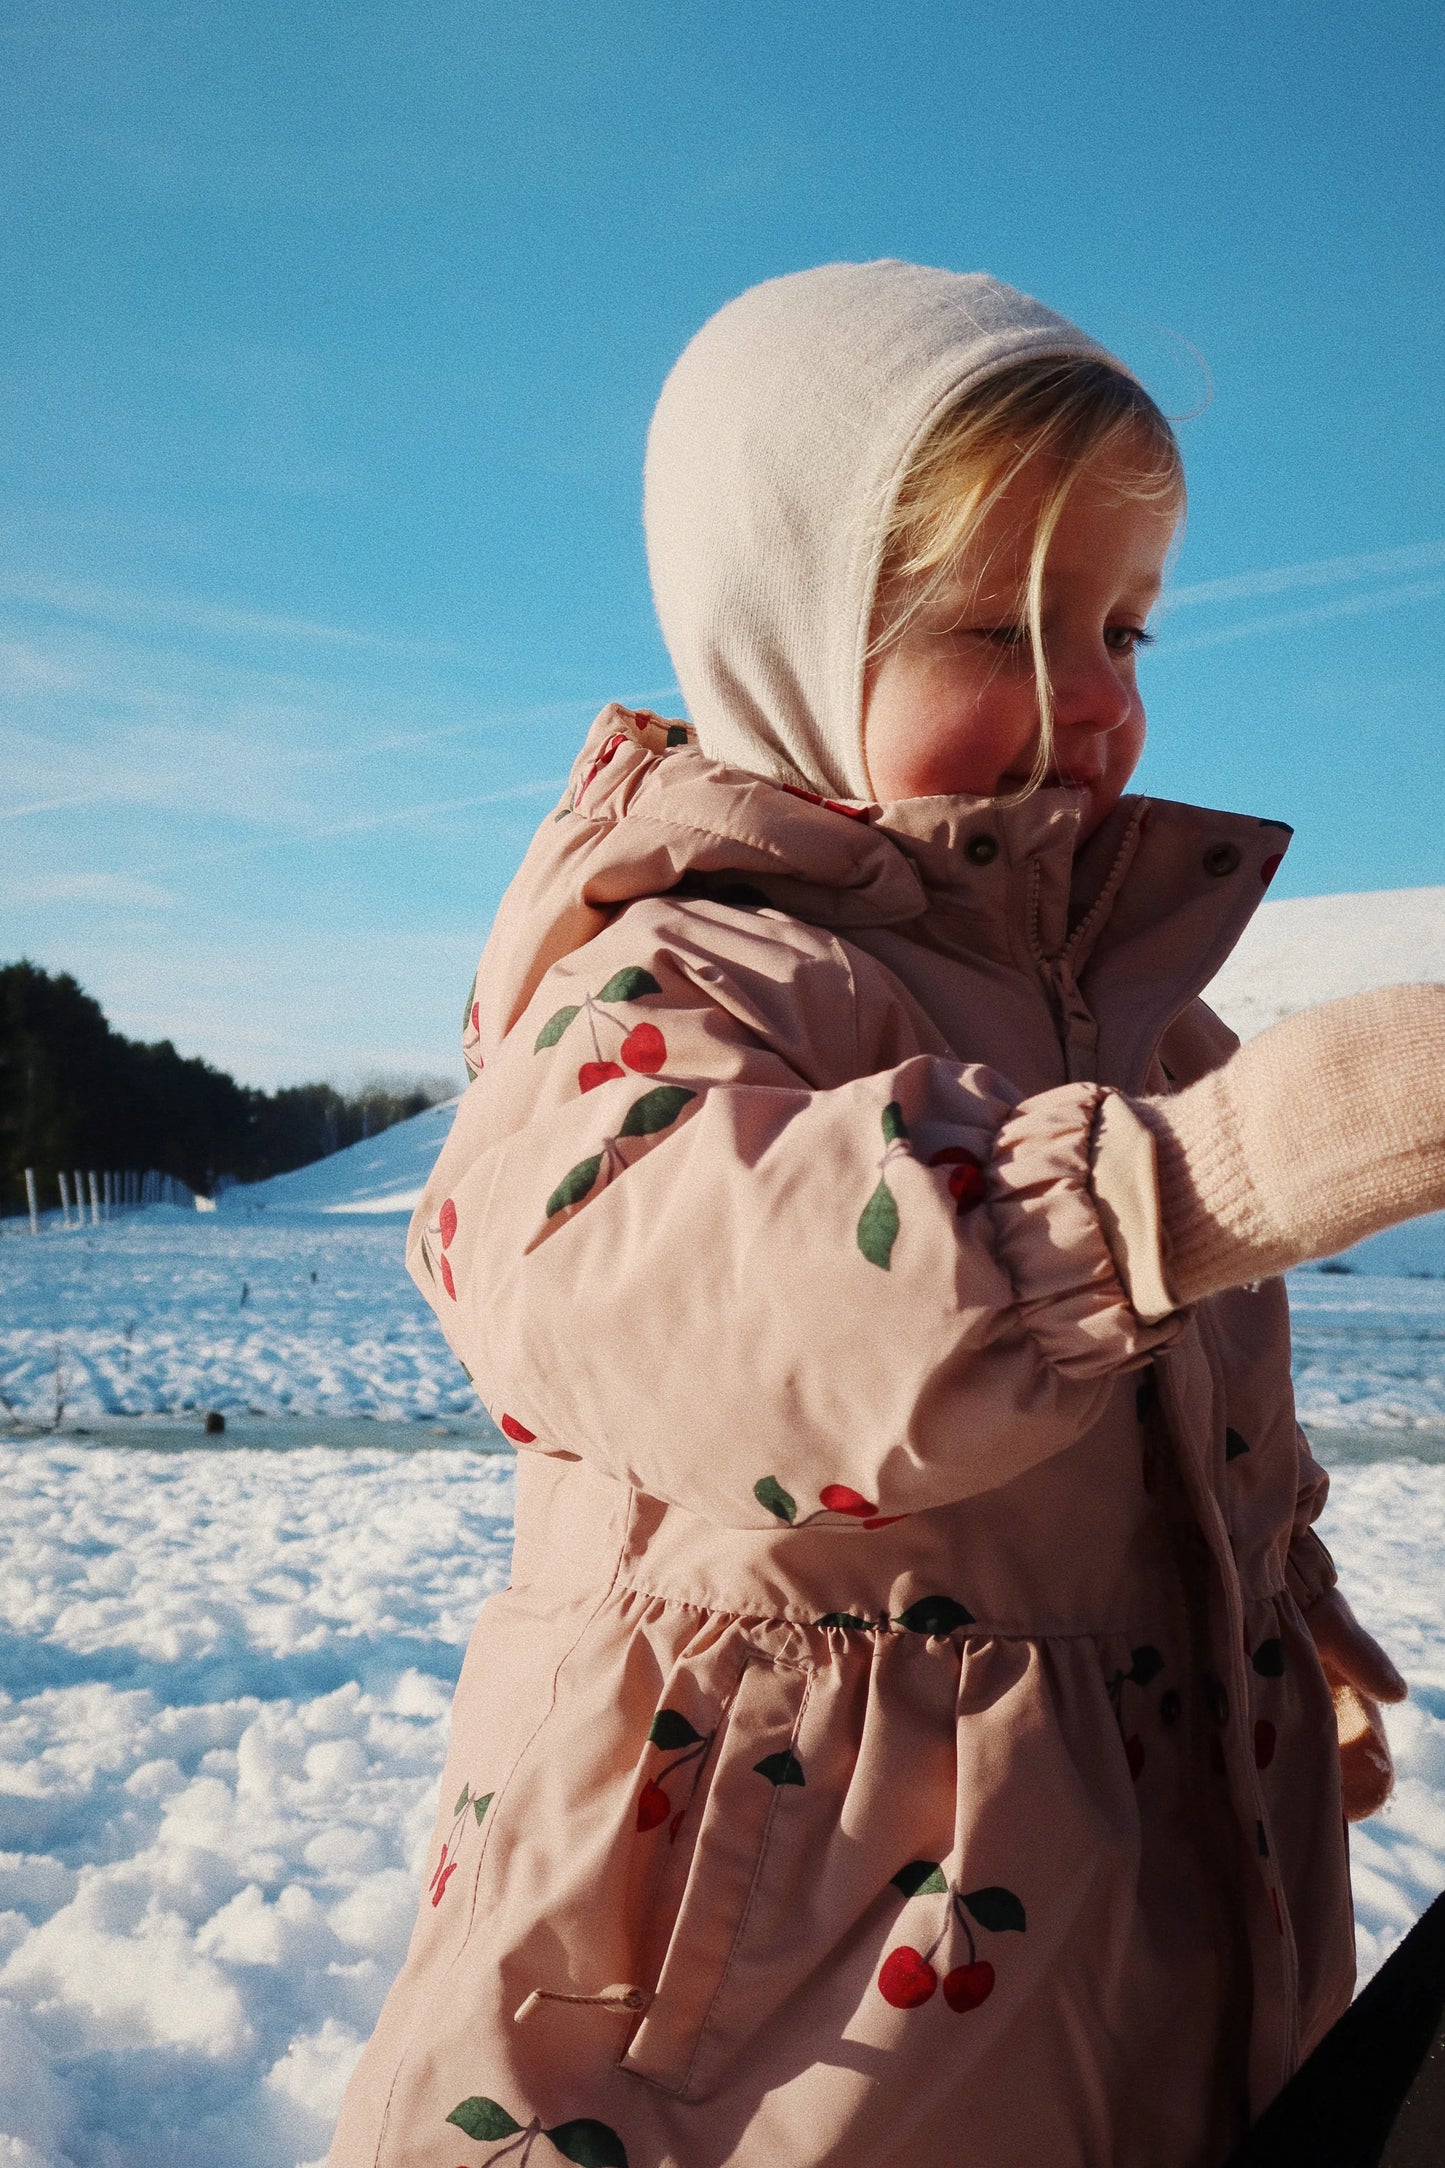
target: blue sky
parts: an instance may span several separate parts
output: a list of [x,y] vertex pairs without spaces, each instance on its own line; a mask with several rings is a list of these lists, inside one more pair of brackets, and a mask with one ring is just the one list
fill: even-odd
[[11,2],[0,37],[0,284],[6,413],[0,456],[0,953],[75,971],[123,1029],[201,1053],[257,1083],[458,1067],[455,1019],[497,899],[592,713],[609,697],[676,707],[647,589],[639,516],[641,450],[652,402],[674,354],[715,306],[755,279],[823,260],[891,255],[994,272],[1072,314],[1130,359],[1181,423],[1193,494],[1188,531],[1145,680],[1153,725],[1144,787],[1293,820],[1300,832],[1278,894],[1445,883],[1440,774],[1445,598],[1445,292],[1440,273],[1445,22],[1437,5],[1211,5],[725,0],[723,5],[390,0]]

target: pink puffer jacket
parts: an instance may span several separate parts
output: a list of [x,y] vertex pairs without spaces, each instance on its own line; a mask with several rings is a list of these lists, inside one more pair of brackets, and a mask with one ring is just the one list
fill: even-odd
[[685,728],[611,709],[594,726],[565,806],[544,824],[499,914],[468,1013],[472,1082],[410,1232],[409,1264],[491,1412],[520,1449],[514,1585],[484,1607],[464,1668],[417,1932],[341,2114],[333,2168],[445,2168],[504,2160],[678,2168],[1208,2168],[1350,1999],[1354,1957],[1332,1708],[1301,1610],[1334,1576],[1311,1526],[1326,1489],[1293,1418],[1285,1291],[1274,1281],[1147,1322],[1131,1307],[1101,1222],[1092,1156],[1103,1087],[1167,1092],[1223,1061],[1235,1042],[1196,997],[1238,937],[1289,837],[1277,824],[1131,797],[1076,857],[1072,794],[838,809],[705,760]]

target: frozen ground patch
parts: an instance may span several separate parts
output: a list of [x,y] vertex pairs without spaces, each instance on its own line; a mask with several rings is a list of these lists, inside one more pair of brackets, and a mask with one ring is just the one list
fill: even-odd
[[263,1217],[145,1213],[96,1227],[30,1236],[22,1222],[7,1222],[0,1243],[0,1411],[47,1424],[60,1404],[69,1422],[110,1414],[159,1415],[206,1407],[227,1413],[417,1420],[479,1413],[474,1393],[402,1264],[404,1227],[396,1221],[328,1220],[276,1225]]
[[0,1446],[7,1511],[0,1611],[0,2161],[29,2168],[289,2168],[324,2154],[341,2088],[406,1946],[444,1746],[450,1693],[476,1609],[506,1579],[510,1552],[511,1459],[461,1451],[156,1452],[33,1442]]

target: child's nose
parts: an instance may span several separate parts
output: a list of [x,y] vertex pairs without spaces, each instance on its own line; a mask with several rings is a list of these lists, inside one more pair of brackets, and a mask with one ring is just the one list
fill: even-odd
[[1051,659],[1051,694],[1055,726],[1060,729],[1084,728],[1101,733],[1118,728],[1131,714],[1136,694],[1120,673],[1117,657],[1101,644],[1094,653],[1077,650]]

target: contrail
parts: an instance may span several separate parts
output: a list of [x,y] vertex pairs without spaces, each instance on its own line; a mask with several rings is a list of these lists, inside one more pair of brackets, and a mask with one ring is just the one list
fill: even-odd
[[183,868],[212,865],[266,852],[353,834],[361,834],[431,816],[560,792],[566,787],[567,776],[534,781],[491,792],[385,811],[319,827],[307,825],[280,835],[260,838],[183,858],[172,858],[146,870],[146,874],[167,874]]
[[170,597],[32,577],[11,572],[0,572],[0,600],[35,606],[86,619],[129,625],[170,624],[217,635],[289,640],[345,648],[456,659],[462,651],[449,644],[425,642],[278,614],[251,611],[180,597]]
[[1295,629],[1344,617],[1364,615],[1388,608],[1430,599],[1445,594],[1445,578],[1358,594],[1292,611],[1257,618],[1178,639],[1162,637],[1151,653],[1162,656],[1212,647],[1259,635]]
[[1252,599],[1302,588],[1327,585],[1392,574],[1429,570],[1445,564],[1445,541],[1438,541],[1275,568],[1192,584],[1169,591],[1162,601],[1165,611],[1192,605]]

